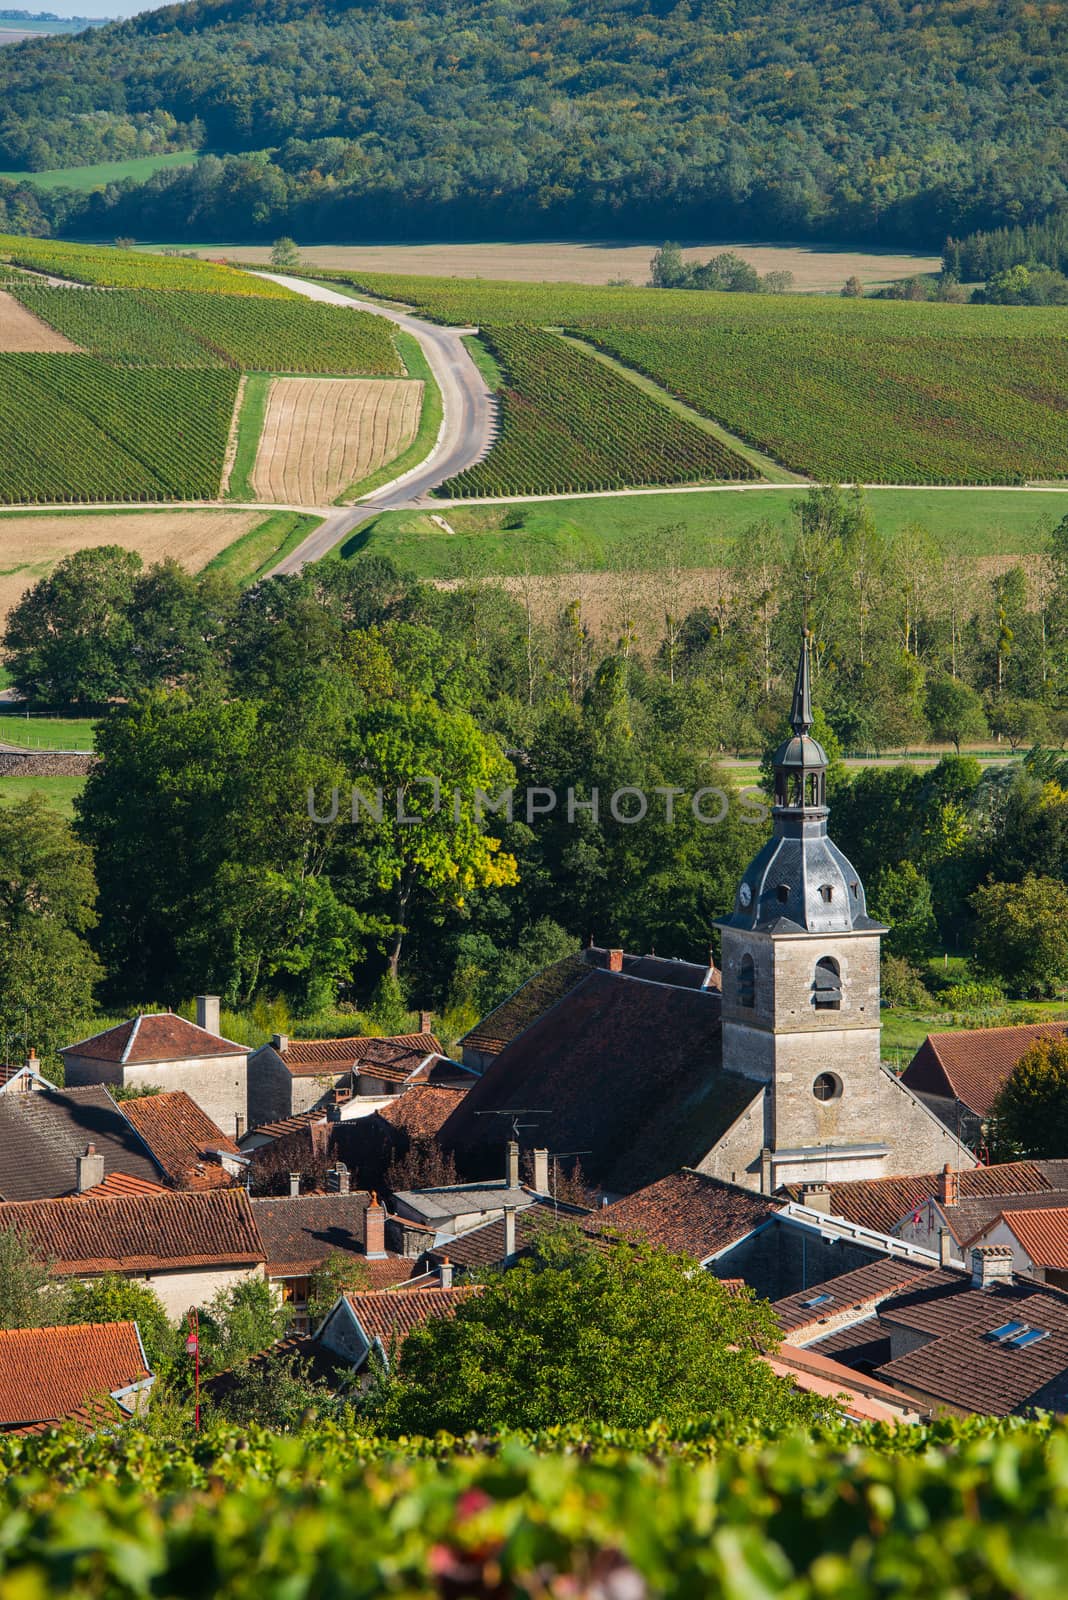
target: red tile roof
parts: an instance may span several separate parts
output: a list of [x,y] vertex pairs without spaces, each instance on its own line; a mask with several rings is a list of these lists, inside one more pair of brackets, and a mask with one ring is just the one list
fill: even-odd
[[796,1388],[835,1400],[844,1415],[856,1421],[899,1422],[904,1411],[916,1414],[922,1404],[877,1379],[863,1376],[841,1363],[819,1353],[817,1348],[801,1348],[785,1345],[773,1354],[764,1354],[761,1359],[778,1375],[789,1379]]
[[185,1091],[175,1091],[123,1101],[119,1107],[144,1141],[171,1181],[179,1188],[195,1190],[230,1187],[234,1179],[217,1160],[211,1159],[210,1152],[221,1151],[231,1155],[239,1154],[237,1143],[225,1134]]
[[429,1054],[441,1054],[441,1047],[436,1037],[428,1032],[386,1037],[366,1036],[320,1040],[289,1039],[284,1050],[275,1051],[294,1076],[338,1075],[362,1065],[373,1076],[375,1064],[385,1067],[409,1063],[408,1070],[413,1070]]
[[251,1134],[274,1141],[302,1131],[316,1124],[325,1124],[328,1120],[323,1110],[311,1110],[271,1122],[258,1125],[250,1129],[243,1137],[242,1143],[249,1139]]
[[175,1061],[205,1059],[247,1053],[247,1047],[221,1038],[170,1012],[139,1015],[87,1039],[64,1048],[59,1054],[128,1065],[164,1063]]
[[[907,1215],[938,1195],[940,1174],[933,1173],[831,1183],[831,1213],[883,1233],[890,1233]],[[959,1170],[959,1192],[961,1200],[1050,1190],[1052,1186],[1041,1166],[1033,1162],[1016,1162]],[[794,1185],[782,1191],[792,1199],[801,1200],[801,1187]]]
[[595,1236],[615,1231],[629,1239],[642,1239],[671,1252],[689,1255],[701,1261],[752,1233],[779,1210],[783,1203],[685,1168],[590,1215],[582,1224],[584,1231]]
[[1000,1212],[999,1218],[1016,1238],[1036,1267],[1068,1271],[1068,1207],[1057,1208],[1014,1209]]
[[0,1230],[14,1228],[27,1236],[41,1258],[49,1260],[56,1275],[167,1271],[194,1267],[256,1265],[266,1258],[247,1195],[241,1189],[200,1193],[173,1192],[93,1201],[88,1197],[0,1204]]
[[1039,1038],[1063,1038],[1068,1036],[1068,1024],[1060,1023],[945,1032],[928,1035],[902,1076],[902,1082],[913,1091],[959,1099],[981,1118],[987,1116],[998,1091],[1028,1047]]
[[0,1332],[0,1428],[60,1421],[80,1411],[86,1403],[151,1377],[133,1321],[107,1324],[87,1324]]
[[[882,1258],[774,1302],[773,1309],[784,1334],[795,1334],[802,1330],[809,1331],[809,1338],[816,1340],[820,1326],[851,1312],[859,1313],[873,1308],[890,1294],[929,1275],[933,1269],[922,1267],[911,1261]],[[824,1295],[831,1297],[817,1306],[809,1303]]]
[[66,1198],[82,1200],[97,1200],[163,1194],[169,1192],[164,1185],[146,1181],[140,1178],[119,1172],[114,1172],[107,1175],[102,1182],[80,1193],[74,1193]]
[[398,1345],[414,1330],[433,1318],[452,1316],[463,1301],[479,1291],[476,1285],[449,1289],[433,1288],[403,1292],[351,1293],[344,1296],[369,1341],[379,1340],[387,1355],[393,1345]]
[[[253,1216],[265,1250],[268,1275],[304,1275],[315,1270],[333,1251],[363,1257],[365,1248],[365,1215],[370,1197],[366,1190],[347,1193],[259,1198],[252,1201]],[[412,1264],[409,1260],[404,1276],[410,1275]]]
[[404,1131],[414,1138],[434,1136],[460,1103],[467,1090],[419,1083],[411,1087],[377,1110],[377,1115],[393,1127]]
[[454,1153],[461,1175],[479,1179],[500,1169],[503,1117],[479,1114],[520,1106],[541,1110],[533,1138],[552,1149],[582,1151],[582,1170],[588,1181],[623,1195],[703,1159],[733,1122],[766,1092],[761,1084],[721,1070],[720,994],[637,979],[595,969],[497,1055],[442,1128],[439,1142]]

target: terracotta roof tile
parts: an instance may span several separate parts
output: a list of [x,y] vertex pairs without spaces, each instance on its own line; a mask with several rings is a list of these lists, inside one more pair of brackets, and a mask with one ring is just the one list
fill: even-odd
[[315,1124],[325,1124],[328,1120],[323,1110],[312,1110],[253,1127],[243,1136],[242,1145],[252,1135],[272,1141],[287,1137],[291,1134],[301,1132]]
[[761,1356],[776,1374],[790,1380],[796,1388],[835,1400],[844,1415],[858,1421],[899,1422],[903,1411],[914,1413],[922,1408],[920,1403],[878,1379],[861,1376],[847,1366],[819,1352],[818,1346],[804,1349],[783,1345],[776,1353]]
[[[938,1194],[940,1174],[933,1173],[831,1183],[831,1213],[883,1233],[890,1233],[907,1215]],[[959,1170],[959,1193],[962,1200],[1019,1193],[1039,1192],[1050,1189],[1051,1182],[1039,1163],[1017,1162]],[[788,1186],[783,1192],[793,1199],[801,1199],[800,1186]]]
[[252,1200],[253,1215],[267,1258],[267,1270],[270,1275],[302,1275],[315,1269],[334,1251],[363,1257],[365,1246],[365,1215],[370,1197],[366,1191],[353,1191],[348,1194],[309,1195],[261,1198]]
[[901,1078],[905,1085],[915,1091],[959,1099],[980,1117],[987,1116],[998,1091],[1028,1047],[1038,1038],[1063,1038],[1068,1036],[1068,1024],[1059,1023],[935,1033],[928,1035]]
[[386,1037],[366,1036],[320,1040],[289,1039],[285,1049],[275,1051],[294,1076],[337,1075],[365,1064],[369,1072],[375,1064],[386,1066],[408,1062],[411,1071],[429,1054],[441,1054],[441,1046],[436,1037],[428,1032]]
[[42,1259],[51,1259],[56,1275],[146,1272],[219,1265],[255,1265],[265,1258],[247,1195],[241,1189],[190,1194],[168,1191],[155,1195],[94,1200],[87,1197],[0,1204],[0,1230],[14,1228],[26,1235]]
[[370,1342],[378,1339],[388,1355],[392,1346],[401,1344],[409,1333],[433,1318],[452,1316],[463,1301],[479,1291],[476,1285],[449,1289],[433,1288],[403,1292],[351,1293],[344,1296]]
[[76,1160],[91,1142],[103,1158],[105,1175],[118,1172],[150,1182],[160,1182],[164,1175],[144,1143],[101,1084],[71,1089],[44,1088],[30,1093],[11,1092],[0,1096],[0,1200],[16,1201],[40,1199],[67,1194],[77,1186]]
[[0,1429],[59,1421],[76,1413],[97,1397],[114,1393],[150,1377],[135,1324],[129,1321],[107,1324],[87,1324],[0,1332]]
[[102,1182],[80,1193],[71,1194],[68,1198],[79,1200],[98,1200],[161,1194],[169,1192],[165,1185],[146,1181],[139,1178],[122,1173],[115,1172],[107,1175]]
[[1037,1267],[1068,1271],[1068,1200],[1063,1208],[1020,1209],[1004,1210],[999,1214],[1004,1224],[1015,1237]]
[[185,1091],[175,1091],[123,1101],[120,1108],[144,1141],[173,1184],[184,1189],[228,1188],[234,1180],[210,1152],[221,1151],[231,1155],[239,1154],[237,1143],[225,1134]]
[[213,1058],[247,1053],[247,1046],[223,1039],[170,1012],[142,1014],[80,1042],[63,1048],[59,1054],[132,1065],[162,1063],[180,1060]]
[[581,1224],[587,1233],[600,1235],[611,1230],[631,1239],[641,1238],[666,1250],[703,1260],[747,1236],[781,1209],[781,1202],[691,1170],[684,1170],[667,1177],[592,1214]]
[[701,1160],[736,1119],[765,1093],[762,1085],[721,1070],[720,994],[635,979],[595,969],[497,1055],[440,1131],[441,1145],[454,1152],[460,1172],[474,1179],[500,1170],[503,1119],[479,1114],[519,1106],[541,1109],[534,1138],[551,1149],[584,1151],[581,1164],[587,1180],[623,1195]]
[[394,1128],[405,1132],[414,1138],[435,1136],[447,1119],[457,1108],[467,1090],[426,1084],[416,1084],[377,1110],[377,1115]]
[[[446,1258],[459,1268],[468,1270],[502,1263],[505,1257],[505,1220],[501,1217],[449,1240],[437,1247],[429,1254],[436,1263]],[[539,1201],[517,1212],[515,1219],[516,1253],[522,1253],[538,1235],[563,1225],[574,1224],[581,1220],[581,1215],[566,1207],[560,1213],[549,1203]]]
[[[884,1258],[811,1286],[773,1303],[773,1310],[785,1335],[811,1329],[811,1339],[817,1339],[819,1327],[847,1312],[856,1311],[858,1315],[866,1309],[872,1309],[889,1294],[929,1275],[933,1269],[919,1266],[914,1262],[890,1258]],[[811,1304],[825,1295],[830,1298],[818,1304]]]

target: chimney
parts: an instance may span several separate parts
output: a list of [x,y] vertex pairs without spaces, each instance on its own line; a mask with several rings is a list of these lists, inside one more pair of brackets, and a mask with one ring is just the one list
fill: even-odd
[[549,1171],[549,1151],[544,1148],[535,1148],[533,1152],[533,1188],[538,1195],[545,1195],[550,1192]]
[[760,1154],[760,1192],[764,1194],[771,1194],[773,1181],[773,1170],[772,1153],[769,1147],[764,1146]]
[[199,1027],[218,1036],[220,1028],[220,996],[203,994],[196,996],[195,1002],[196,1008],[196,1022]]
[[518,1187],[519,1183],[519,1143],[515,1140],[510,1140],[507,1145],[506,1170],[506,1186],[511,1189]]
[[945,1268],[952,1264],[952,1236],[948,1228],[941,1228],[939,1232],[939,1255],[941,1267]]
[[76,1183],[77,1193],[81,1194],[101,1183],[105,1177],[104,1156],[97,1153],[95,1145],[91,1143],[86,1146],[84,1154],[76,1157]]
[[386,1255],[385,1244],[385,1208],[380,1204],[376,1193],[372,1191],[369,1203],[364,1213],[365,1255],[368,1260],[384,1259]]
[[998,1284],[1011,1284],[1013,1279],[1013,1252],[1009,1246],[978,1246],[970,1251],[972,1284],[974,1288],[988,1289]]
[[623,969],[623,953],[622,949],[614,948],[609,950],[608,955],[608,969],[610,972],[621,973]]
[[960,1177],[959,1172],[954,1170],[947,1162],[938,1178],[938,1199],[943,1206],[955,1206],[959,1204],[960,1194]]
[[289,1172],[289,1193],[291,1197],[298,1197],[300,1193],[300,1186],[301,1176],[299,1172]]
[[831,1191],[828,1183],[816,1183],[803,1186],[802,1191],[802,1204],[812,1210],[829,1215],[831,1211]]
[[449,1289],[453,1288],[454,1269],[453,1265],[447,1256],[443,1256],[439,1264],[440,1287],[443,1289]]
[[235,1115],[235,1141],[239,1141],[243,1137],[245,1132],[246,1118],[239,1113]]
[[328,1191],[343,1194],[350,1194],[350,1173],[346,1163],[339,1161],[327,1172]]
[[516,1216],[514,1207],[506,1207],[504,1214],[504,1259],[509,1260],[513,1258],[516,1252]]
[[283,1054],[288,1050],[289,1038],[286,1034],[276,1033],[272,1037],[271,1043],[276,1052]]
[[425,1010],[421,1010],[419,1016],[419,1031],[424,1034],[432,1033],[432,1012]]

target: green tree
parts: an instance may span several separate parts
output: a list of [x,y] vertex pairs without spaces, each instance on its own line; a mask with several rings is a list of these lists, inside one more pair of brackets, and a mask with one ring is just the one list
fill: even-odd
[[1022,744],[1042,744],[1049,734],[1049,724],[1046,709],[1038,702],[1017,696],[1005,695],[998,698],[990,711],[989,720],[991,730],[998,736],[1007,738],[1014,755]]
[[176,1355],[176,1334],[158,1297],[148,1285],[113,1272],[88,1281],[72,1283],[68,1288],[63,1320],[71,1324],[134,1321],[137,1325],[150,1367],[155,1371],[170,1364]]
[[987,725],[980,696],[969,684],[944,673],[930,680],[927,688],[926,711],[932,734],[936,740],[947,740],[952,742],[959,757],[961,744],[982,738],[987,733]]
[[871,914],[888,925],[889,931],[884,946],[890,954],[902,957],[914,964],[922,962],[931,952],[937,938],[937,926],[935,921],[930,883],[910,861],[884,867],[874,884],[869,903]]
[[49,1263],[39,1258],[31,1241],[15,1227],[0,1229],[0,1330],[49,1326],[61,1320],[65,1296],[63,1288],[52,1279]]
[[279,1351],[239,1370],[215,1408],[224,1417],[235,1422],[279,1432],[293,1432],[315,1420],[344,1416],[346,1401],[332,1392],[336,1386],[344,1390],[348,1386],[342,1374],[332,1384],[313,1376],[310,1362],[285,1351]]
[[299,247],[291,237],[284,236],[277,239],[273,245],[270,254],[270,262],[273,269],[278,272],[290,272],[301,269],[303,263]]
[[535,1429],[570,1423],[642,1428],[660,1417],[671,1424],[718,1412],[773,1425],[813,1419],[822,1408],[773,1375],[756,1352],[777,1346],[780,1335],[769,1307],[747,1295],[730,1297],[719,1281],[686,1258],[627,1243],[596,1249],[568,1229],[539,1240],[532,1259],[488,1278],[480,1291],[461,1302],[453,1319],[436,1319],[409,1336],[379,1404],[377,1423],[386,1433],[491,1432],[509,1428]]
[[973,940],[974,962],[981,971],[1002,979],[1008,992],[1036,999],[1058,992],[1068,980],[1068,886],[1056,879],[1028,875],[1019,883],[990,882],[977,888],[969,900],[976,920]]
[[131,602],[142,565],[140,556],[117,545],[78,550],[60,561],[50,575],[39,580],[9,612],[3,643],[12,679],[21,694],[30,699],[62,704],[99,703],[128,694],[137,682]]
[[1068,1041],[1063,1038],[1037,1039],[1024,1053],[997,1093],[990,1112],[994,1140],[1000,1160],[1015,1157],[1057,1158],[1068,1148]]
[[855,275],[851,275],[845,282],[840,292],[842,297],[851,298],[862,298],[864,294],[864,289],[861,280]]
[[371,1287],[370,1272],[364,1259],[334,1249],[310,1276],[307,1300],[307,1313],[313,1326],[323,1319],[340,1295],[345,1292],[360,1292]]
[[209,1375],[242,1365],[251,1356],[267,1348],[285,1335],[291,1315],[287,1306],[280,1302],[273,1287],[265,1279],[255,1278],[241,1281],[219,1289],[208,1305],[199,1311],[202,1371]]

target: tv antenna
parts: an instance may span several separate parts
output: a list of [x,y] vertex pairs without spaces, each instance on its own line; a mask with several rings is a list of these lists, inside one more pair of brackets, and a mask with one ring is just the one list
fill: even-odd
[[518,1144],[521,1129],[533,1127],[537,1124],[519,1122],[520,1117],[529,1116],[546,1116],[551,1114],[548,1110],[541,1108],[505,1108],[500,1109],[476,1111],[475,1116],[492,1116],[507,1117],[512,1119],[512,1135]]

